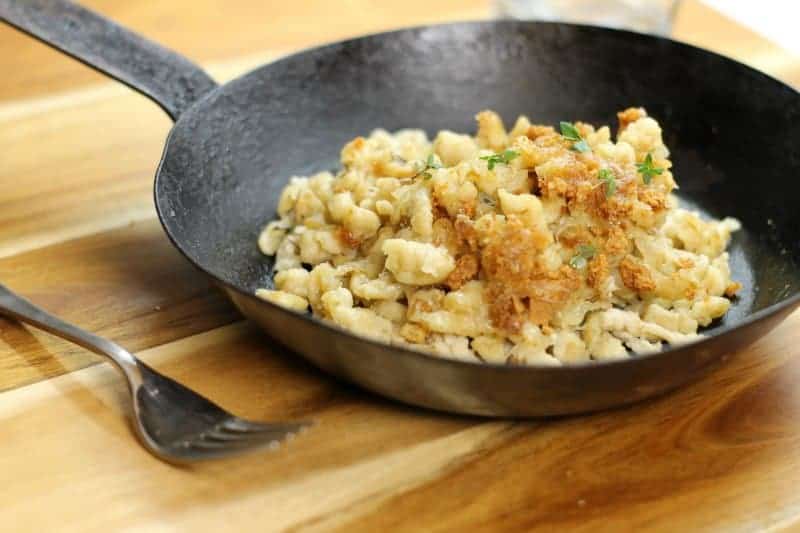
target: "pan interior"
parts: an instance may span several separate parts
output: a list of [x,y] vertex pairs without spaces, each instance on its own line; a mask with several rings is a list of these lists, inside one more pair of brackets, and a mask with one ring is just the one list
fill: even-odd
[[167,232],[180,249],[200,268],[247,293],[270,284],[271,261],[260,254],[255,244],[260,228],[274,216],[280,190],[291,176],[336,169],[342,144],[379,126],[391,130],[417,126],[432,135],[439,129],[474,132],[474,114],[485,108],[495,109],[508,123],[524,113],[535,122],[556,124],[559,120],[582,120],[598,124],[616,125],[615,112],[630,106],[642,106],[661,123],[683,202],[709,216],[738,218],[745,228],[734,237],[730,250],[733,279],[743,282],[744,289],[726,317],[710,329],[719,330],[796,293],[800,284],[800,212],[794,203],[800,192],[796,174],[800,166],[800,99],[794,90],[742,65],[702,50],[662,39],[613,30],[548,23],[485,22],[417,28],[362,38],[307,51],[265,66],[222,87],[183,115],[170,135],[156,184],[156,202]]

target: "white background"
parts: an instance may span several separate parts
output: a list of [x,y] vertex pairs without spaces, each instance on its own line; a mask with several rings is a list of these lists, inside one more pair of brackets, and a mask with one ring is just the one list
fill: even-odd
[[800,56],[800,3],[796,0],[702,0],[707,4],[732,19],[765,37],[796,55]]

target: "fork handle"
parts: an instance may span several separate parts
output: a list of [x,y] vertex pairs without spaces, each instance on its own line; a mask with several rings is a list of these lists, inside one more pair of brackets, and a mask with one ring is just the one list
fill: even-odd
[[0,314],[6,315],[81,346],[86,349],[95,353],[106,357],[118,366],[128,378],[130,384],[133,388],[141,382],[141,376],[138,364],[138,359],[117,344],[88,332],[66,322],[36,306],[13,292],[0,283]]

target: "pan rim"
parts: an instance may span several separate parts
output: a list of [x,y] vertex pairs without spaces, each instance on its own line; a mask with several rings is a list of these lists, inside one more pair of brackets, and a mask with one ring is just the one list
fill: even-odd
[[[156,212],[160,223],[170,242],[192,265],[219,285],[244,297],[255,304],[270,307],[287,316],[299,318],[337,335],[341,335],[363,342],[378,349],[391,349],[396,356],[422,358],[428,363],[460,366],[501,372],[574,373],[627,366],[631,367],[648,361],[698,349],[716,339],[732,333],[800,304],[800,290],[758,311],[749,314],[734,324],[726,325],[712,334],[707,334],[690,343],[667,347],[657,352],[646,354],[637,354],[623,359],[603,360],[592,360],[553,366],[534,364],[516,366],[501,363],[455,359],[380,341],[358,334],[308,313],[300,313],[259,298],[255,294],[221,278],[204,267],[189,254],[171,232],[159,200],[159,192],[163,168],[172,136],[185,116],[189,115],[202,102],[230,86],[238,83],[262,69],[288,62],[300,55],[318,52],[372,38],[380,38],[397,34],[453,26],[550,26],[579,28],[665,43],[731,62],[790,91],[796,96],[800,95],[800,91],[780,80],[731,57],[697,46],[666,37],[594,25],[534,20],[497,19],[493,20],[464,20],[435,24],[419,25],[366,34],[301,49],[259,66],[219,86],[196,101],[178,119],[168,133],[156,171],[153,190]],[[285,347],[294,351],[290,346]]]

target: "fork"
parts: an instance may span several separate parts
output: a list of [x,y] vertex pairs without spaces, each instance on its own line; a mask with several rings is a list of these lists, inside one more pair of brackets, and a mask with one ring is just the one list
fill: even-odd
[[277,449],[282,441],[290,439],[311,424],[305,422],[265,423],[249,421],[235,416],[179,383],[157,372],[115,343],[85,331],[58,318],[35,306],[0,284],[0,313],[29,324],[106,357],[121,370],[127,381],[132,400],[133,424],[136,435],[147,450],[160,459],[173,463],[187,463],[199,460],[226,457],[261,448]]

